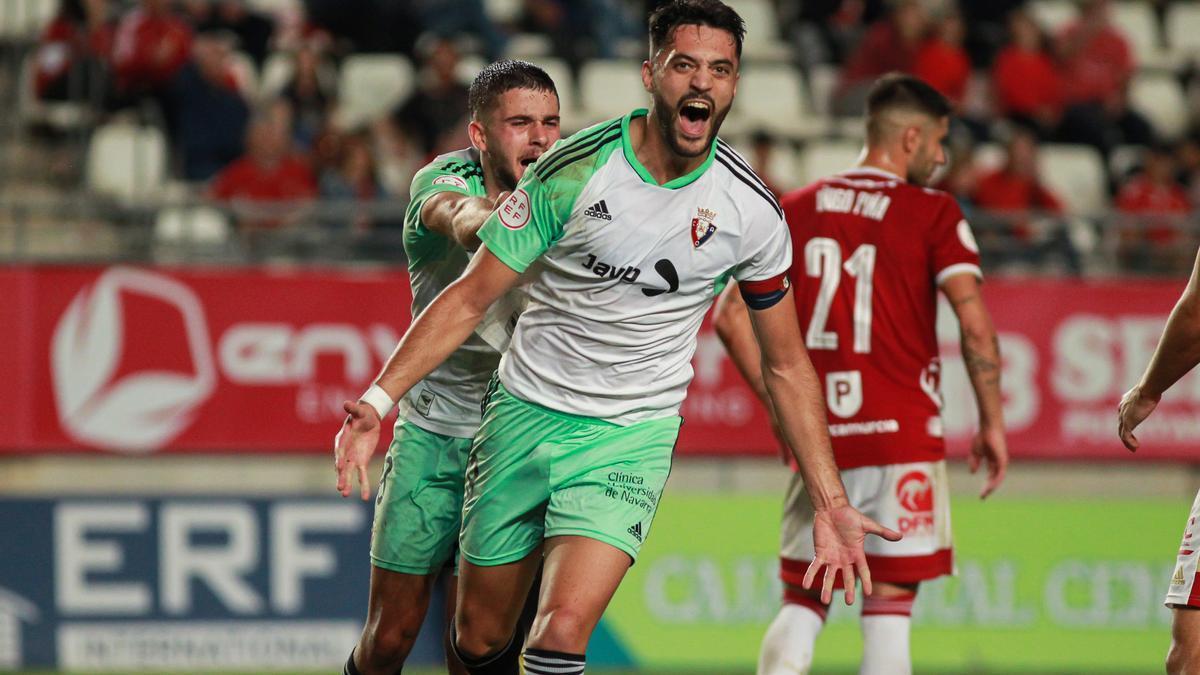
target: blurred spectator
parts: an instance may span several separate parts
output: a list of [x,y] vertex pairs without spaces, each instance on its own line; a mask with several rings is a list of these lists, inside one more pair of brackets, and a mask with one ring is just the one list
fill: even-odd
[[131,10],[120,20],[115,37],[112,57],[120,103],[127,103],[144,94],[159,95],[190,57],[192,33],[188,25],[172,13],[168,0],[140,0],[139,6]]
[[1182,219],[1191,209],[1186,192],[1176,180],[1176,161],[1171,147],[1159,145],[1147,148],[1144,154],[1142,171],[1130,178],[1118,191],[1114,207],[1126,217],[1119,233],[1119,258],[1126,267],[1143,270],[1153,267],[1157,271],[1179,271],[1187,268],[1193,256],[1192,246],[1184,244],[1184,233]]
[[1189,201],[1194,208],[1200,208],[1200,133],[1193,131],[1186,136],[1179,144],[1177,154],[1177,162],[1179,167],[1177,180],[1184,186],[1189,197]]
[[778,197],[783,194],[775,177],[771,173],[772,156],[775,151],[775,139],[767,130],[756,130],[751,137],[751,155],[749,159],[752,167],[757,176],[763,181],[771,192]]
[[963,102],[971,75],[971,64],[963,45],[965,37],[965,28],[961,16],[952,11],[946,13],[936,21],[934,34],[924,41],[916,55],[912,73],[935,88],[952,102],[957,110],[961,111]]
[[992,64],[994,55],[1009,40],[1007,23],[1012,12],[1022,8],[1027,4],[1026,0],[963,0],[959,5],[967,31],[966,48],[974,65],[978,68],[987,68]]
[[415,42],[422,29],[419,11],[407,0],[305,0],[304,6],[309,22],[343,42],[348,41],[355,52],[371,53],[380,52],[398,53],[411,56]]
[[980,173],[975,163],[974,145],[969,142],[952,140],[948,149],[947,157],[948,161],[941,176],[936,182],[935,188],[953,195],[965,213],[970,217],[970,212],[974,207],[973,200]]
[[325,127],[336,95],[336,74],[331,65],[324,62],[322,49],[315,41],[309,40],[301,43],[294,55],[294,69],[292,79],[282,92],[282,97],[291,104],[294,119],[293,137],[297,145],[304,150],[311,150],[318,136]]
[[1069,268],[1078,273],[1079,261],[1060,219],[1063,208],[1057,196],[1043,184],[1039,176],[1036,139],[1030,131],[1017,127],[1008,143],[1006,163],[1000,169],[984,174],[979,178],[971,199],[979,209],[990,213],[978,216],[980,240],[984,247],[1001,253],[997,257],[1007,261],[1041,263],[1048,254],[1060,256]]
[[197,34],[193,41],[192,58],[176,76],[172,84],[172,105],[177,122],[175,144],[181,153],[183,177],[189,181],[206,181],[241,154],[249,108],[238,87],[231,60],[233,37],[223,32],[207,31]]
[[506,37],[491,20],[482,0],[411,0],[411,5],[417,13],[424,29],[437,35],[448,39],[463,34],[469,34],[480,40],[486,58],[490,61],[498,60],[503,55],[506,42]]
[[299,213],[293,209],[283,212],[276,210],[284,206],[268,204],[268,211],[253,208],[257,202],[301,202],[310,200],[318,194],[316,179],[307,162],[292,153],[287,109],[274,105],[253,117],[248,127],[246,138],[246,154],[219,172],[211,184],[210,195],[215,199],[232,204],[238,213],[240,226],[251,228],[267,228],[280,226]]
[[591,58],[611,59],[620,56],[618,48],[625,40],[639,34],[641,27],[628,16],[621,0],[524,0],[519,26],[524,32],[539,33],[549,37],[555,55],[577,68],[585,60]]
[[890,71],[913,72],[917,54],[927,28],[927,16],[923,5],[917,0],[899,0],[887,18],[877,22],[870,27],[855,52],[851,55],[841,73],[841,80],[831,103],[834,114],[842,116],[856,116],[864,111],[867,91],[876,78]]
[[42,33],[35,57],[34,83],[36,96],[43,100],[66,101],[103,101],[108,81],[108,63],[112,48],[115,24],[109,15],[107,0],[63,0],[58,13]]
[[1129,108],[1126,93],[1127,84],[1134,70],[1134,64],[1128,43],[1116,27],[1110,23],[1109,0],[1086,0],[1082,3],[1080,18],[1064,30],[1058,40],[1058,50],[1063,69],[1063,83],[1066,105],[1059,132],[1062,141],[1093,145],[1107,155],[1117,144],[1150,144],[1153,140],[1153,132],[1146,120]]
[[[383,189],[378,180],[368,137],[362,134],[354,134],[341,139],[339,150],[334,163],[322,171],[319,180],[320,198],[344,202],[369,202],[384,197]],[[353,212],[348,210],[336,219],[326,221],[325,225],[337,228],[349,227],[356,232],[366,232],[372,225],[369,212],[363,211]]]
[[394,122],[426,155],[466,145],[465,131],[468,108],[468,87],[457,78],[459,55],[453,43],[448,39],[425,36],[418,48],[425,62],[416,91],[396,109],[393,115]]
[[237,49],[249,55],[260,68],[267,57],[275,27],[274,22],[271,18],[248,9],[244,0],[188,0],[187,4],[194,25],[197,31],[213,30],[225,30],[237,37]]
[[844,61],[854,45],[861,37],[864,25],[872,24],[882,16],[884,11],[884,0],[806,0],[800,3],[786,2],[779,4],[780,22],[786,26],[785,31],[798,51],[801,65],[805,67],[820,63],[840,63]]
[[1062,111],[1062,81],[1057,66],[1045,48],[1045,39],[1038,25],[1026,11],[1015,11],[1009,17],[1009,30],[1013,42],[1000,51],[993,64],[992,73],[997,113],[1037,131],[1040,138],[1049,139],[1057,127]]

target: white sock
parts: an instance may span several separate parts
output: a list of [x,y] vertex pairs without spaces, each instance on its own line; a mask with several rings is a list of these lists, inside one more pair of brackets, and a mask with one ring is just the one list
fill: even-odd
[[758,675],[806,675],[812,664],[815,642],[824,624],[824,618],[810,608],[797,604],[785,603],[770,626],[763,639],[757,670]]
[[859,675],[908,675],[912,673],[909,641],[911,617],[902,615],[868,615],[861,618],[861,623],[864,643],[862,660]]

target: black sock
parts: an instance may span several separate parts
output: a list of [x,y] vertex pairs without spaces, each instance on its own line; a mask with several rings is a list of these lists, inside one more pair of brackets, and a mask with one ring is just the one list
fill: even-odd
[[499,651],[479,657],[472,657],[464,654],[457,645],[456,627],[452,623],[451,630],[451,645],[455,654],[460,660],[471,675],[520,675],[519,665],[522,641],[517,639],[516,633],[511,637],[507,646]]
[[343,669],[343,675],[361,675],[354,662],[354,651],[353,649]]
[[586,656],[581,654],[572,654],[561,652],[531,648],[526,648],[524,655],[524,666],[526,675],[583,675],[585,671]]

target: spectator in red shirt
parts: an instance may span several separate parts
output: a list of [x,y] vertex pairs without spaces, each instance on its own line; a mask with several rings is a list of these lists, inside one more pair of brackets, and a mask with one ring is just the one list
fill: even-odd
[[190,58],[192,33],[189,26],[171,12],[168,0],[141,0],[139,7],[132,10],[121,19],[116,32],[112,56],[118,94],[127,101],[147,93],[158,95]]
[[210,194],[214,199],[229,203],[239,214],[239,223],[244,228],[252,229],[277,227],[300,217],[304,209],[295,209],[296,203],[309,201],[318,194],[317,181],[308,163],[292,152],[290,132],[290,112],[285,103],[279,102],[253,119],[248,127],[246,141],[247,153],[220,171],[211,183]]
[[34,63],[34,87],[38,99],[61,101],[97,101],[103,98],[108,78],[107,70],[114,34],[114,23],[109,16],[107,0],[63,0],[59,12],[43,32],[36,53]]
[[961,111],[971,73],[971,63],[963,45],[965,37],[965,28],[961,16],[953,11],[942,16],[937,20],[935,33],[922,44],[915,57],[913,74],[920,78],[935,88],[952,102],[957,110]]
[[1127,41],[1110,21],[1108,0],[1084,0],[1079,20],[1066,28],[1059,36],[1058,51],[1063,70],[1063,88],[1066,105],[1059,132],[1062,141],[1093,145],[1106,155],[1118,144],[1149,144],[1153,142],[1153,131],[1146,120],[1129,108],[1126,93],[1127,84],[1134,70],[1134,63]]
[[1049,138],[1057,127],[1062,113],[1062,79],[1057,65],[1045,48],[1045,38],[1039,26],[1025,10],[1013,11],[1009,18],[1010,44],[1001,50],[993,63],[992,74],[997,112],[1005,117],[1036,130],[1041,138]]
[[919,0],[900,0],[892,10],[888,17],[872,25],[842,70],[842,77],[832,102],[832,111],[838,116],[856,116],[861,114],[865,106],[866,94],[871,85],[879,76],[892,71],[913,72],[918,50],[926,33],[928,19],[924,8]]
[[1132,177],[1119,189],[1115,204],[1117,209],[1123,216],[1119,233],[1119,256],[1126,265],[1137,268],[1153,265],[1158,268],[1178,269],[1190,262],[1192,245],[1186,245],[1182,217],[1191,210],[1185,190],[1176,180],[1176,161],[1171,148],[1159,145],[1148,148],[1143,155],[1143,170]]

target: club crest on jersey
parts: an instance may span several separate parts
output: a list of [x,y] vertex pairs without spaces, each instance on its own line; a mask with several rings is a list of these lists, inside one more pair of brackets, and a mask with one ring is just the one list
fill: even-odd
[[711,238],[718,228],[714,223],[716,212],[706,208],[697,208],[697,216],[691,220],[691,236],[694,248],[698,248]]

